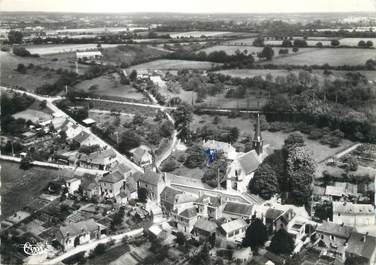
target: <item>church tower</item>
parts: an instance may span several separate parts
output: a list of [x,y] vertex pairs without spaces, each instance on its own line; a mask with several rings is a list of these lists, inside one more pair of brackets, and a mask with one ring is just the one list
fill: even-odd
[[261,155],[263,152],[263,140],[261,134],[260,120],[259,113],[257,115],[257,122],[255,128],[255,132],[254,136],[252,140],[252,145],[253,149],[255,149],[258,155]]

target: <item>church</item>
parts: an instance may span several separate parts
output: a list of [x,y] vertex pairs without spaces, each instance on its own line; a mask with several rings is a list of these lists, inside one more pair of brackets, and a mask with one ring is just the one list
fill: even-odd
[[264,141],[261,134],[260,119],[259,114],[257,114],[257,119],[254,136],[252,140],[252,150],[246,153],[238,153],[229,166],[227,171],[226,184],[226,189],[229,191],[235,191],[243,193],[248,190],[248,185],[250,181],[253,177],[254,173],[258,167],[263,161],[271,152],[269,145],[264,145]]

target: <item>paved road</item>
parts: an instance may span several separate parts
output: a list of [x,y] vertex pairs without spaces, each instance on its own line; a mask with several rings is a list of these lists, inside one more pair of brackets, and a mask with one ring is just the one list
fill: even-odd
[[[102,114],[112,114],[113,112],[107,110],[91,109],[88,111],[90,112]],[[123,116],[127,116],[132,117],[136,114],[134,114],[121,112],[117,112],[115,113]]]
[[[94,137],[100,144],[102,146],[106,145],[112,147],[106,142],[100,138],[91,131],[90,128],[85,127],[79,124],[72,118],[67,114],[60,109],[55,105],[52,103],[56,100],[64,98],[62,97],[46,97],[34,94],[34,93],[27,92],[20,90],[13,89],[9,89],[4,87],[0,87],[0,89],[12,90],[21,93],[25,93],[28,95],[41,101],[46,100],[47,104],[47,107],[51,109],[53,112],[57,113],[63,117],[67,118],[70,121],[78,125],[81,129]],[[143,169],[118,152],[117,150],[113,148],[116,154],[117,158],[120,163],[123,163],[134,171],[143,172]]]
[[344,150],[342,150],[331,156],[326,158],[321,161],[319,161],[320,165],[322,163],[326,163],[329,159],[334,158],[338,159],[347,154],[351,152],[357,148],[361,145],[361,143],[357,143],[355,144],[354,144]]
[[[172,137],[172,141],[170,146],[169,147],[156,161],[156,166],[158,169],[162,162],[168,158],[174,150],[178,142],[177,137],[178,132],[177,131],[175,128],[174,130],[171,137]],[[167,110],[170,109],[177,109],[174,107],[166,107],[159,105],[159,103],[157,99],[149,92],[145,90],[145,91],[148,95],[153,103],[160,107],[161,111],[163,111],[166,115],[167,119],[174,124],[175,124],[175,122],[172,116]]]

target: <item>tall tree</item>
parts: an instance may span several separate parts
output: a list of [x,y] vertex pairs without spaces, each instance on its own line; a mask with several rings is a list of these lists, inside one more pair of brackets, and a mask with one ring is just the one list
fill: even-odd
[[262,163],[258,168],[255,173],[249,184],[250,191],[255,194],[259,195],[263,198],[267,200],[269,199],[275,194],[279,192],[279,184],[277,176],[275,172],[272,167],[268,164],[266,163]]
[[315,162],[312,157],[311,153],[303,146],[299,146],[288,150],[287,169],[287,180],[289,185],[288,190],[291,196],[292,202],[297,205],[303,205],[309,201],[311,194],[312,188],[313,176],[315,172],[316,166]]
[[295,246],[294,241],[292,237],[286,230],[282,229],[281,229],[276,232],[271,241],[270,250],[274,253],[279,255],[282,254],[288,255],[292,254],[293,251]]
[[179,137],[182,139],[186,139],[188,138],[190,121],[192,121],[193,113],[192,109],[189,105],[185,104],[182,104],[177,107],[177,109],[173,111],[173,115],[175,122],[175,128],[179,131],[180,131]]
[[246,231],[245,238],[244,238],[242,243],[243,247],[251,247],[251,248],[256,254],[260,247],[263,247],[265,243],[268,239],[266,226],[263,223],[260,219],[256,218],[247,229]]
[[136,70],[132,70],[132,71],[129,76],[129,78],[131,81],[135,81],[137,77],[137,71]]
[[273,59],[274,53],[274,51],[272,47],[268,46],[264,47],[264,48],[261,53],[261,57],[264,58],[269,61]]
[[184,163],[185,166],[189,168],[194,168],[203,166],[203,165],[206,160],[206,156],[201,146],[195,145],[191,146],[186,152],[188,155]]
[[332,39],[331,44],[334,48],[335,47],[339,46],[340,44],[339,40],[335,40],[337,39],[333,40]]
[[284,144],[284,149],[293,149],[293,148],[305,146],[304,140],[303,136],[299,133],[292,133],[285,139]]
[[23,35],[22,32],[18,31],[11,30],[10,32],[9,30],[8,36],[8,40],[10,44],[21,44],[23,39]]

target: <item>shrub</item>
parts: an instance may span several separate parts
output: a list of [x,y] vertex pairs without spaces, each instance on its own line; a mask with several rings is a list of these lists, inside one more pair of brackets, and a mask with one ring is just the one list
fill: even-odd
[[14,46],[13,49],[13,53],[17,56],[24,57],[31,56],[31,54],[28,50],[23,47],[19,46]]
[[162,167],[162,171],[166,172],[170,172],[174,170],[179,167],[179,165],[175,159],[173,158],[170,159],[166,162],[164,163]]
[[321,139],[323,136],[324,135],[321,129],[315,129],[311,131],[308,136],[308,139],[317,140],[317,139]]
[[338,147],[339,146],[341,142],[341,138],[337,137],[338,136],[326,135],[328,134],[324,135],[320,141],[320,143],[328,145],[332,148]]
[[92,85],[89,87],[89,91],[97,90],[98,89],[98,85]]
[[2,46],[1,49],[1,51],[5,52],[9,52],[10,50],[11,49],[7,46]]
[[177,157],[177,161],[182,162],[180,163],[184,163],[184,162],[186,159],[186,155],[184,154],[182,154]]
[[347,160],[349,170],[352,171],[357,171],[359,164],[358,166],[358,162],[357,159],[353,157],[349,157]]
[[306,123],[304,122],[300,122],[295,125],[296,130],[301,132],[302,133],[306,134],[310,134],[310,133],[314,128],[314,126]]
[[25,65],[20,63],[20,65],[19,63],[16,70],[20,73],[23,74],[26,74],[27,67],[26,69]]

